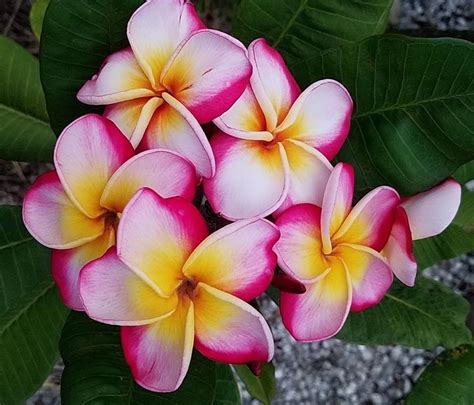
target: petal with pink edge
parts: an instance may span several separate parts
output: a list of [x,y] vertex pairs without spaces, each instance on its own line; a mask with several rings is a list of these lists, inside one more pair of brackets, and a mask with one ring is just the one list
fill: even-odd
[[323,247],[323,251],[327,254],[331,253],[332,247],[331,238],[340,227],[346,218],[351,209],[353,196],[354,184],[354,172],[351,165],[344,163],[338,163],[335,167],[327,183],[322,203],[321,222],[321,228]]
[[145,2],[141,7],[137,9],[130,19],[128,24],[127,35],[135,56],[143,70],[146,74],[155,90],[161,90],[160,77],[165,66],[180,43],[189,36],[192,32],[205,27],[191,2],[186,0],[154,0]]
[[203,355],[215,361],[234,364],[243,364],[254,361],[265,362],[272,360],[274,349],[273,338],[269,328],[262,315],[251,306],[238,298],[200,282],[196,288],[193,300],[195,311],[195,346]]
[[287,197],[283,203],[273,215],[277,216],[290,206],[302,203],[309,203],[320,206],[322,205],[323,196],[325,188],[333,167],[324,155],[323,155],[315,149],[301,142],[292,140],[283,141],[289,164],[289,188]]
[[209,236],[196,248],[187,261],[182,272],[189,278],[209,285],[238,297],[245,301],[249,301],[255,298],[267,289],[272,279],[274,270],[276,266],[276,256],[272,249],[280,234],[277,228],[267,220],[261,219],[250,219],[235,222],[220,229]]
[[148,390],[158,392],[172,392],[179,388],[188,370],[192,354],[194,339],[194,314],[192,301],[183,298],[179,303],[175,312],[167,317],[148,325],[142,326],[125,326],[121,328],[121,339],[125,358],[130,367],[135,381],[140,385]]
[[107,57],[99,71],[92,79],[87,81],[78,92],[77,97],[80,101],[87,104],[98,105],[111,104],[144,97],[154,96],[155,94],[151,86],[149,81],[137,62],[131,49],[129,48],[117,52]]
[[309,204],[299,204],[291,207],[281,214],[276,220],[276,224],[280,231],[281,235],[279,240],[275,246],[275,252],[277,253],[279,266],[287,273],[302,282],[313,282],[325,275],[330,267],[330,264],[322,253],[322,248],[320,228],[320,219],[321,211],[319,207]]
[[167,93],[163,93],[163,97],[166,102],[156,111],[151,120],[139,147],[140,150],[149,149],[166,149],[174,151],[191,161],[194,165],[199,176],[208,177],[213,177],[215,170],[215,162],[211,147],[207,138],[200,125],[192,115],[182,104]]
[[352,284],[352,300],[351,311],[361,311],[379,303],[383,298],[393,282],[393,274],[388,264],[382,255],[372,249],[359,245],[339,244],[333,253],[345,264]]
[[174,152],[163,150],[154,149],[140,153],[127,161],[114,173],[106,186],[101,198],[101,205],[110,210],[116,212],[123,212],[126,205],[135,193],[141,188],[146,187],[153,190],[164,198],[179,196],[191,201],[194,196],[197,183],[196,173],[193,165],[189,162]]
[[349,132],[352,109],[352,100],[346,89],[340,84],[332,80],[322,80],[313,84],[302,93],[295,102],[284,121],[275,130],[277,139],[281,140],[290,138],[299,140],[316,148],[326,156],[329,160],[333,159],[342,146]]
[[393,227],[389,239],[382,252],[386,257],[394,274],[400,281],[409,286],[414,286],[415,282],[417,267],[416,259],[413,254],[413,247],[412,236],[407,215],[404,209],[400,207],[398,207]]
[[385,245],[389,236],[395,219],[396,209],[400,202],[400,198],[398,194],[393,188],[382,186],[373,190],[366,195],[359,201],[346,218],[341,226],[332,239],[333,246],[340,243],[359,244],[373,249],[379,252]]
[[402,202],[402,206],[405,210],[408,217],[413,240],[426,238],[437,235],[445,230],[453,220],[459,208],[461,199],[461,185],[455,180],[451,178],[427,191],[408,198]]
[[238,139],[221,133],[216,133],[210,141],[216,158],[216,173],[214,177],[203,181],[204,191],[214,211],[226,218],[232,220],[247,218],[258,216],[263,217],[270,214],[278,208],[286,197],[288,189],[288,164],[286,154],[282,145],[278,144],[267,147],[261,142]]
[[84,215],[67,196],[55,171],[50,171],[38,177],[25,195],[23,205],[23,220],[27,229],[33,237],[45,246],[56,249],[68,249],[81,245],[97,238],[104,232],[104,218],[92,219]]
[[206,123],[220,116],[232,106],[243,93],[248,84],[252,69],[247,57],[245,49],[242,44],[230,36],[219,31],[207,30],[202,30],[194,33],[180,45],[162,74],[161,81],[165,88],[189,110],[200,123]]
[[268,45],[266,39],[260,38],[251,43],[248,50],[249,58],[253,68],[253,73],[251,79],[251,84],[259,103],[265,114],[268,130],[272,131],[282,122],[289,112],[291,107],[302,91],[288,69],[282,57],[275,49]]
[[206,223],[197,209],[188,201],[179,197],[164,199],[150,189],[146,188],[136,193],[125,209],[119,224],[117,242],[118,257],[152,286],[162,297],[169,297],[181,282],[183,265],[196,247],[208,234]]
[[79,311],[84,310],[79,291],[79,275],[82,268],[91,261],[103,256],[109,247],[115,245],[115,234],[113,226],[108,226],[103,234],[96,239],[83,245],[71,249],[61,250],[53,250],[51,256],[51,266],[52,276],[59,290],[60,295],[65,305],[74,310]]
[[94,114],[90,114],[81,117],[68,126],[62,133],[57,142],[54,154],[54,160],[58,175],[67,194],[83,213],[92,218],[97,217],[105,212],[104,208],[100,206],[100,199],[107,182],[115,171],[134,154],[133,148],[127,139],[113,123],[105,118]]
[[105,108],[103,116],[115,123],[122,132],[129,140],[133,147],[136,148],[140,142],[156,109],[163,103],[163,99],[156,97],[150,98],[141,98],[110,105]]
[[342,327],[347,317],[351,305],[352,295],[351,285],[344,264],[334,257],[331,264],[331,270],[321,279],[315,283],[306,285],[306,292],[302,294],[281,293],[280,302],[280,307],[283,323],[293,337],[298,341],[309,342],[318,341],[329,338],[337,334]]
[[176,293],[169,298],[162,298],[153,289],[118,258],[115,247],[112,247],[100,258],[89,263],[81,269],[79,280],[80,294],[84,308],[89,317],[103,323],[126,326],[137,326],[151,323],[168,316],[175,311],[178,304],[178,298]]

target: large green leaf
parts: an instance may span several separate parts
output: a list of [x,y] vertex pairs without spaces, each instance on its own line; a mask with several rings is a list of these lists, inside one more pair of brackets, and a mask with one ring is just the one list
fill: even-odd
[[303,57],[307,57],[310,52],[331,48],[357,41],[385,31],[388,21],[392,0],[295,0],[242,0],[238,9],[234,30],[237,37],[247,43],[256,38],[263,37],[267,39],[271,45],[279,49],[286,58],[287,62],[296,61]]
[[43,383],[58,356],[58,344],[60,333],[67,311],[62,304],[50,275],[50,258],[49,251],[34,241],[23,226],[20,207],[0,206],[0,404],[20,404]]
[[453,258],[470,251],[474,250],[474,193],[464,189],[460,208],[455,218],[448,228],[441,234],[430,238],[414,241],[414,250],[419,269],[423,269],[442,260]]
[[45,92],[48,111],[51,119],[52,127],[58,135],[66,125],[79,116],[92,111],[100,111],[95,108],[82,104],[76,99],[76,95],[81,86],[96,73],[106,57],[111,53],[127,46],[126,27],[130,15],[144,0],[51,0],[44,19],[42,32],[40,57],[41,67],[41,78]]
[[61,396],[63,403],[69,405],[90,403],[111,404],[117,405],[124,404],[216,404],[240,404],[239,392],[231,370],[229,366],[211,362],[195,352],[187,375],[180,389],[174,393],[164,394],[152,393],[141,388],[133,381],[128,367],[125,363],[120,342],[119,328],[95,322],[82,313],[71,313],[65,325],[60,342],[60,349],[65,365],[61,386]]
[[409,288],[396,281],[381,303],[367,310],[357,313],[351,313],[344,327],[337,337],[343,340],[368,345],[377,345],[398,344],[421,348],[433,348],[440,345],[450,349],[471,340],[471,334],[465,323],[469,308],[468,302],[448,288],[435,281],[419,276],[414,287]]
[[261,372],[259,376],[255,376],[246,365],[241,365],[233,366],[236,372],[246,387],[248,391],[252,396],[266,405],[270,405],[276,393],[275,368],[271,362],[263,364]]
[[446,351],[433,360],[417,381],[412,391],[405,402],[408,405],[423,405],[427,404],[446,405],[470,405],[474,403],[474,347],[471,345],[463,345],[452,350]]
[[474,158],[474,82],[472,75],[474,68],[474,44],[465,41],[452,39],[420,39],[391,34],[369,38],[359,43],[315,54],[291,66],[302,87],[322,78],[333,78],[343,83],[349,90],[355,103],[351,132],[338,158],[354,165],[357,176],[356,186],[359,192],[366,192],[379,184],[387,184],[395,187],[403,194],[413,194],[429,188],[454,172],[458,167]]
[[20,46],[6,37],[0,36],[0,159],[24,161],[51,161],[55,140],[54,135],[48,124],[48,116],[46,112],[44,97],[39,76],[39,68],[37,59]]
[[32,5],[29,16],[30,22],[31,27],[34,34],[38,40],[40,39],[44,17],[47,8],[49,4],[50,0],[33,0]]

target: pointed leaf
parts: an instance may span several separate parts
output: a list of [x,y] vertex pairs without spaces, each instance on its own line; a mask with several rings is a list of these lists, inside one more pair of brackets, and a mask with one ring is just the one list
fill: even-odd
[[50,0],[33,0],[32,5],[29,16],[30,22],[31,27],[34,34],[38,40],[40,39],[44,17],[47,8],[49,4]]
[[276,393],[275,366],[271,363],[266,363],[262,365],[262,370],[259,376],[255,376],[246,365],[237,365],[233,366],[240,379],[245,385],[248,392],[256,399],[266,405],[270,405]]

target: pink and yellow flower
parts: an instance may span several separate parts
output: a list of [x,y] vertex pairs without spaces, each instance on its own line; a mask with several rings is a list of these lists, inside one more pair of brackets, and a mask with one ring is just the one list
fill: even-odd
[[150,187],[164,197],[180,196],[192,201],[198,180],[192,164],[172,151],[150,150],[134,156],[134,149],[127,139],[113,123],[107,119],[96,115],[87,115],[78,119],[67,127],[58,139],[54,154],[55,169],[40,176],[25,195],[23,207],[23,220],[30,233],[42,244],[53,249],[52,256],[52,272],[65,304],[76,310],[82,309],[78,291],[79,270],[88,262],[103,255],[115,242],[115,234],[120,215],[128,201],[137,190],[145,186]]
[[304,201],[320,205],[326,183],[332,168],[328,160],[332,159],[342,146],[349,131],[352,108],[351,97],[342,85],[332,80],[322,80],[313,84],[302,93],[279,53],[268,45],[264,39],[259,39],[250,44],[248,52],[253,69],[250,84],[237,102],[219,118],[214,121],[221,131],[210,140],[216,160],[216,176],[204,181],[205,193],[214,211],[231,220],[256,216],[265,216],[275,211],[281,212],[287,207]]
[[193,347],[212,360],[236,364],[270,361],[274,350],[270,329],[263,318],[254,308],[245,302],[254,299],[268,287],[276,264],[276,255],[271,251],[280,233],[274,225],[261,218],[239,221],[224,227],[209,236],[206,224],[199,212],[191,203],[179,197],[164,199],[146,187],[137,193],[126,207],[118,228],[117,248],[110,249],[107,254],[83,268],[80,275],[80,291],[86,312],[91,318],[106,323],[122,326],[121,335],[125,357],[137,382],[149,390],[164,392],[173,391],[179,387],[188,369]]
[[428,238],[439,234],[445,230],[455,217],[461,201],[461,187],[458,182],[451,178],[425,192],[407,198],[403,200],[397,210],[395,221],[388,241],[383,251],[396,277],[406,285],[413,286],[415,282],[417,267],[416,259],[413,254],[413,241]]
[[380,252],[384,247],[390,234],[400,199],[395,189],[383,186],[376,188],[366,195],[351,209],[354,181],[353,169],[349,164],[339,163],[330,175],[322,201],[322,208],[311,204],[301,204],[290,207],[275,221],[282,235],[275,247],[279,266],[288,274],[305,285],[307,291],[302,294],[281,293],[280,308],[284,324],[295,339],[301,341],[316,341],[332,337],[341,329],[350,310],[359,311],[376,304],[381,300],[392,283],[393,275],[389,265]]
[[199,175],[210,178],[214,173],[215,163],[209,143],[199,124],[209,122],[222,114],[240,97],[248,83],[251,72],[251,67],[242,44],[235,39],[221,32],[205,29],[191,2],[184,0],[151,0],[144,3],[132,16],[128,24],[128,37],[131,48],[124,49],[109,56],[98,73],[82,87],[78,94],[78,99],[86,104],[107,105],[104,115],[112,120],[130,140],[133,146],[142,149],[160,148],[173,150],[189,159],[195,166]]

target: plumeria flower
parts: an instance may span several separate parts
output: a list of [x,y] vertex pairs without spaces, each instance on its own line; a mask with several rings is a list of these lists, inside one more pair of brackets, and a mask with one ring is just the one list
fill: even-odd
[[192,164],[172,151],[150,150],[133,157],[134,149],[127,139],[111,121],[97,115],[87,115],[78,119],[67,127],[58,139],[54,154],[55,169],[40,176],[25,195],[23,207],[23,220],[30,233],[42,244],[53,249],[52,256],[52,273],[65,304],[74,310],[82,310],[78,289],[79,270],[89,261],[103,255],[115,241],[115,232],[121,213],[128,201],[137,190],[145,186],[150,187],[164,197],[180,196],[192,201],[197,183],[196,173]]
[[164,199],[145,187],[137,193],[126,207],[118,228],[117,247],[109,250],[107,254],[83,268],[80,275],[80,290],[86,312],[92,318],[101,322],[122,326],[121,335],[124,354],[136,381],[146,389],[162,392],[174,391],[179,387],[188,370],[193,346],[205,356],[215,361],[236,364],[268,361],[272,358],[274,349],[271,333],[262,316],[251,306],[245,302],[254,299],[268,287],[276,264],[276,257],[272,249],[280,233],[274,225],[263,219],[242,220],[224,227],[209,236],[206,224],[199,212],[191,203],[179,197]]
[[307,291],[302,294],[281,293],[280,308],[284,324],[295,339],[301,341],[316,341],[328,338],[334,335],[341,329],[350,310],[359,311],[379,303],[393,282],[393,274],[388,263],[380,253],[387,241],[393,225],[396,209],[400,201],[399,195],[391,188],[383,186],[376,188],[366,195],[351,209],[354,184],[354,176],[352,166],[344,163],[338,163],[331,174],[323,197],[322,208],[311,204],[301,204],[291,207],[279,216],[276,223],[281,232],[281,238],[276,245],[275,250],[278,256],[278,264],[288,274],[305,285]]
[[109,56],[98,73],[79,90],[78,99],[86,104],[107,105],[104,115],[112,120],[127,135],[133,146],[142,149],[160,148],[173,150],[189,159],[196,167],[198,174],[208,178],[214,174],[215,162],[209,143],[199,124],[208,122],[221,115],[240,97],[248,83],[251,72],[251,67],[242,44],[235,39],[221,32],[206,29],[191,2],[183,0],[151,0],[144,3],[132,16],[128,24],[127,34],[131,48],[124,49]]
[[348,135],[352,108],[352,100],[346,89],[340,84],[332,80],[322,80],[311,85],[302,93],[278,52],[269,46],[264,39],[259,39],[250,44],[248,52],[253,71],[249,85],[242,96],[230,109],[214,122],[221,131],[210,140],[216,160],[216,176],[204,182],[205,193],[214,211],[231,220],[256,216],[265,216],[275,211],[279,213],[289,206],[305,201],[320,205],[326,183],[332,168],[329,162],[337,153]]
[[458,210],[461,200],[461,185],[451,177],[428,191],[404,199],[397,210],[396,217],[391,234],[383,251],[387,258],[394,273],[400,281],[409,286],[413,286],[415,282],[417,266],[416,260],[413,254],[413,240],[428,238],[439,234],[447,228],[454,218]]

